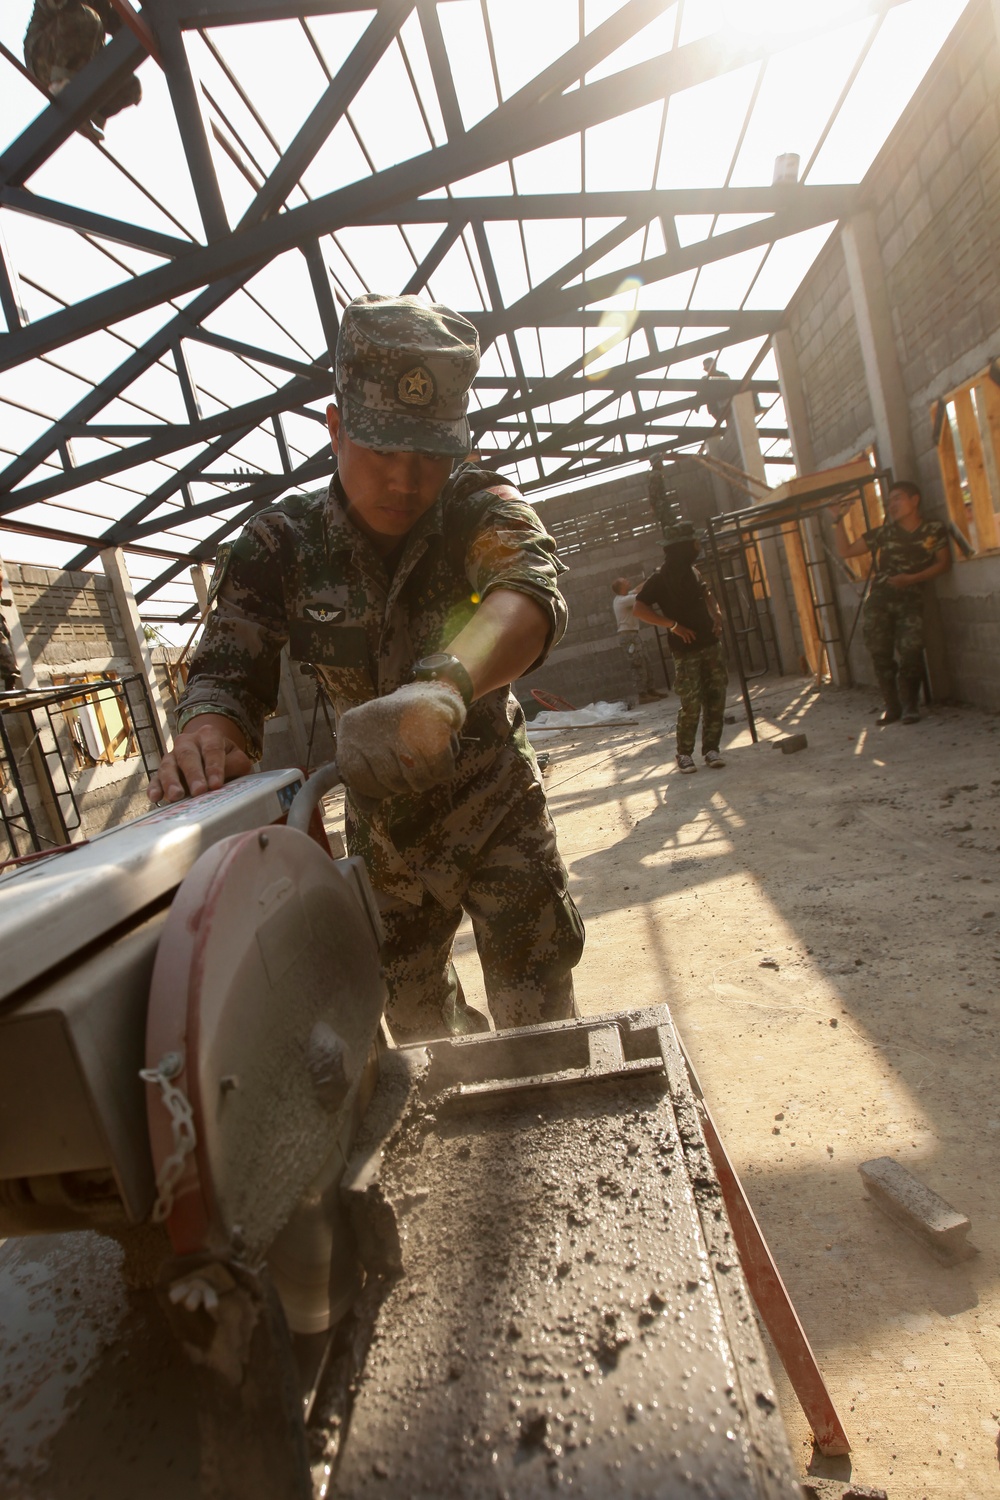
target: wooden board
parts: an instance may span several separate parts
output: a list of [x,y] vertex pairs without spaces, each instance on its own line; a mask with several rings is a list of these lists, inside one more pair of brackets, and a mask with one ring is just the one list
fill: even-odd
[[807,495],[813,490],[823,489],[833,485],[842,484],[846,486],[875,479],[874,473],[867,458],[861,457],[840,465],[807,474],[795,476],[772,489],[764,499],[768,504],[785,499],[791,499]]
[[823,648],[816,629],[815,616],[808,567],[798,524],[794,522],[785,526],[782,531],[805,656],[812,674],[818,678],[823,664]]
[[956,392],[954,402],[977,536],[977,551],[984,551],[998,546],[997,524],[983,454],[981,436],[970,390]]
[[952,520],[972,546],[953,434],[950,421],[945,413],[938,442],[938,454],[949,512]]

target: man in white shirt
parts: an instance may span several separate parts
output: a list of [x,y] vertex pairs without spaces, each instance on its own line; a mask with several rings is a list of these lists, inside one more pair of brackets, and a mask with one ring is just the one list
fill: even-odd
[[632,590],[629,579],[621,577],[613,581],[612,586],[614,594],[613,605],[619,641],[627,662],[632,684],[630,695],[630,707],[633,699],[641,704],[653,702],[666,695],[652,688],[649,666],[640,629],[640,621],[633,615],[633,606],[638,590]]

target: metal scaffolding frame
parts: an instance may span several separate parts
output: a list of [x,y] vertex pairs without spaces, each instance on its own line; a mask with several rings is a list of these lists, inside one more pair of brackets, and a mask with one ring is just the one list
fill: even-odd
[[[815,484],[801,493],[708,518],[709,559],[722,600],[752,740],[758,739],[748,682],[765,675],[771,664],[769,650],[778,651],[760,548],[762,538],[786,541],[792,528],[804,563],[804,593],[815,637],[829,661],[834,650],[843,652],[848,687],[851,683],[849,651],[867,592],[866,586],[846,636],[836,589],[825,590],[822,579],[828,563],[827,554],[814,555],[803,532],[803,524],[820,517],[833,502],[851,500],[860,504],[864,532],[879,523],[869,507],[868,486],[880,493],[884,509],[892,483],[892,469],[872,470],[870,479]],[[788,670],[778,654],[775,664],[779,670]],[[835,555],[832,560],[841,567],[847,566]],[[796,593],[802,629],[801,602]]]
[[[147,780],[165,751],[150,696],[149,684],[141,673],[113,674],[90,681],[39,690],[18,690],[0,694],[0,823],[11,855],[0,859],[0,866],[21,861],[25,856],[18,846],[18,835],[29,842],[33,853],[69,846],[83,821],[73,775],[75,752],[67,727],[67,715],[74,715],[85,705],[100,712],[103,705],[113,704],[121,718],[131,754],[140,758]],[[22,772],[22,764],[30,759],[39,802],[58,835],[53,842],[39,830]],[[10,734],[14,723],[23,726],[23,744]]]
[[[660,106],[659,163],[671,97],[752,64],[762,68],[790,38],[716,35],[680,44],[680,5],[671,48],[609,72],[610,60],[670,7],[669,0],[627,0],[606,20],[577,36],[530,80],[503,98],[487,0],[481,11],[498,103],[467,126],[442,22],[449,0],[274,0],[147,0],[135,25],[127,23],[0,154],[0,230],[7,215],[25,215],[79,237],[116,267],[113,282],[69,301],[41,283],[39,270],[0,252],[0,373],[37,365],[79,376],[78,350],[98,334],[115,338],[121,353],[0,469],[0,518],[11,530],[79,545],[65,565],[82,569],[112,545],[165,564],[135,592],[159,619],[194,620],[195,606],[164,607],[163,595],[191,564],[211,560],[221,540],[285,491],[320,481],[335,468],[323,424],[341,307],[360,289],[432,295],[448,256],[460,254],[483,305],[465,310],[494,359],[477,383],[471,428],[482,459],[502,469],[538,462],[525,491],[614,469],[651,452],[680,453],[719,433],[721,422],[690,420],[705,403],[705,381],[671,373],[674,367],[756,339],[760,346],[741,380],[712,380],[713,401],[751,388],[772,404],[778,383],[755,375],[785,314],[739,307],[666,309],[609,314],[602,304],[633,287],[705,268],[727,258],[848,217],[858,204],[856,185],[733,185],[679,188],[638,191],[517,191],[515,160],[567,139],[580,139],[641,106]],[[199,224],[191,229],[158,197],[155,165],[141,181],[100,140],[83,147],[76,134],[142,63],[162,70]],[[326,85],[292,138],[281,144],[265,119],[266,105],[227,54],[227,27],[295,22],[323,70]],[[406,160],[377,164],[351,114],[360,94],[389,55],[402,60],[427,134]],[[48,196],[30,183],[68,144],[96,151],[169,230]],[[559,219],[580,222],[581,250],[512,298],[503,296],[493,233],[510,224],[524,245],[528,228]],[[373,287],[340,241],[345,232],[398,226],[413,266],[399,285]],[[254,279],[279,261],[307,287],[316,337],[306,342],[271,312]],[[367,166],[363,175],[329,192],[310,191],[308,173],[339,127],[347,125]],[[227,357],[267,389],[248,399],[209,388],[191,369],[205,349]],[[550,372],[528,373],[522,350],[539,329],[574,330],[581,353]],[[310,23],[356,13],[368,20],[333,68]],[[887,13],[907,0],[858,0],[872,27],[816,146],[814,160]],[[216,316],[243,297],[259,312],[251,338],[220,330]],[[237,217],[228,206],[221,173],[233,168],[250,189],[249,201]],[[137,393],[149,372],[168,377],[176,397],[155,407]],[[791,464],[785,428],[764,418],[759,436],[779,445],[767,461]],[[512,190],[461,195],[455,185],[505,172]],[[676,224],[685,215],[712,216],[708,235],[682,245]],[[83,511],[90,525],[48,525],[46,509]],[[239,445],[264,436],[273,458],[246,463]],[[101,530],[93,494],[113,495],[119,510]],[[22,306],[25,286],[47,309],[29,321]],[[0,80],[14,67],[30,78],[10,49],[2,48]],[[191,60],[195,52],[214,68],[210,87]],[[725,215],[760,216],[729,229],[719,222]],[[426,78],[417,86],[415,51],[419,47]],[[755,89],[732,162],[751,121]],[[808,34],[821,35],[838,23],[827,19]],[[621,343],[624,358],[604,360]]]

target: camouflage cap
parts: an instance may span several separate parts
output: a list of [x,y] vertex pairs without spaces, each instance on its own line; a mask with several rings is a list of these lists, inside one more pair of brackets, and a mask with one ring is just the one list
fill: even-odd
[[363,446],[464,457],[473,445],[467,415],[469,390],[479,366],[478,332],[469,321],[441,304],[425,304],[412,295],[393,297],[371,294],[354,299],[344,311],[337,345],[335,378],[341,419],[349,437]]
[[673,516],[665,521],[662,528],[663,546],[668,547],[680,542],[696,539],[696,532],[694,526],[689,522],[683,520],[678,516]]

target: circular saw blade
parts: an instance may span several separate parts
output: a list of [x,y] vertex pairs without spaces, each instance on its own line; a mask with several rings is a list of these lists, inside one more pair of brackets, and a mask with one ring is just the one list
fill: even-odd
[[[152,980],[147,1027],[147,1064],[171,1085],[147,1084],[147,1108],[152,1149],[166,1227],[176,1254],[213,1254],[258,1263],[329,1157],[376,1032],[385,999],[376,936],[346,862],[333,862],[305,833],[273,826],[224,840],[201,856],[178,891],[160,942]],[[178,1154],[177,1115],[189,1102],[195,1143]]]

